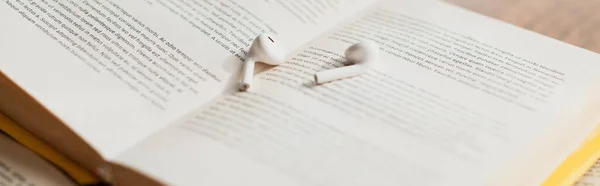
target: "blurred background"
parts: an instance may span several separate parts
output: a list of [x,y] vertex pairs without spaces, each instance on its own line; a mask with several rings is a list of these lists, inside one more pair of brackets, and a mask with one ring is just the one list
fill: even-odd
[[446,0],[452,3],[465,8],[518,26],[589,50],[600,53],[600,0]]

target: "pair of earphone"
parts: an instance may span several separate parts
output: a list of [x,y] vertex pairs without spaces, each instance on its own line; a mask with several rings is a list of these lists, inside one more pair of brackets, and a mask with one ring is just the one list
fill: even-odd
[[[366,72],[379,57],[379,46],[374,42],[370,40],[365,40],[352,45],[345,50],[345,57],[349,62],[353,63],[353,65],[322,71],[315,73],[314,78],[316,84],[321,84],[333,81],[356,76]],[[246,59],[243,63],[242,70],[242,78],[239,90],[246,91],[250,88],[254,72],[254,67],[256,62],[260,62],[272,65],[278,65],[284,63],[286,56],[284,49],[276,41],[275,36],[268,34],[260,34],[255,39],[249,49]]]

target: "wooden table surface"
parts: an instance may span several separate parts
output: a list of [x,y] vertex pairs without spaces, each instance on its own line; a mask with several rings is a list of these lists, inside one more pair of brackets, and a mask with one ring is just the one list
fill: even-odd
[[457,5],[474,11],[536,32],[595,52],[600,53],[600,0],[446,0]]

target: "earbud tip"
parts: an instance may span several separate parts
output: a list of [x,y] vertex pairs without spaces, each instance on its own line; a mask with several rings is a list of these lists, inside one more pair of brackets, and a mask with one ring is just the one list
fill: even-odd
[[322,83],[318,81],[320,80],[319,79],[317,74],[314,74],[314,80],[315,84],[319,85],[320,84]]
[[246,91],[250,88],[250,84],[246,83],[242,83],[239,88],[240,91]]
[[[345,54],[345,58],[349,61],[353,62],[368,61],[376,60],[379,56],[379,47],[377,43],[371,40],[363,40],[359,42],[358,42],[346,49]],[[367,60],[367,59],[371,59],[372,60]]]

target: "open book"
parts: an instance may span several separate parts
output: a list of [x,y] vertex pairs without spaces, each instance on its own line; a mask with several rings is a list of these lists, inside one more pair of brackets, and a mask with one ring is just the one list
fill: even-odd
[[[108,181],[129,185],[329,185],[540,185],[584,140],[600,120],[600,55],[516,27],[439,1],[409,0],[346,0],[284,1],[250,0],[241,1],[161,0],[128,1],[110,0],[60,1],[54,0],[7,0],[0,3],[0,111],[66,155]],[[239,69],[252,40],[262,32],[275,33],[289,55],[284,65],[257,67],[253,87],[247,92],[237,92]],[[365,75],[315,86],[312,76],[315,72],[345,65],[343,53],[348,46],[365,39],[373,40],[380,45],[381,58]]]

